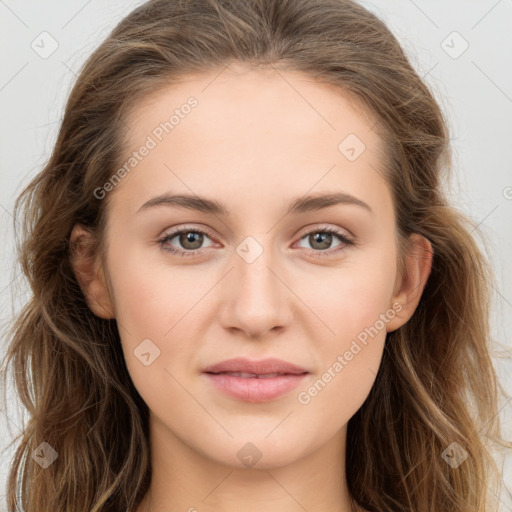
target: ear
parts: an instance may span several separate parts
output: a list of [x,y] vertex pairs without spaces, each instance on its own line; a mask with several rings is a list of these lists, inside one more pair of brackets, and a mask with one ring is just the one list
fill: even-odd
[[417,307],[431,271],[433,256],[433,250],[430,241],[423,236],[413,232],[409,237],[409,244],[405,259],[405,267],[401,275],[396,276],[394,293],[390,304],[400,303],[401,309],[397,310],[395,317],[387,323],[387,332],[391,332],[397,329],[403,325],[410,319]]
[[107,319],[115,318],[115,312],[100,259],[94,250],[94,246],[92,234],[79,225],[75,225],[70,236],[70,245],[71,251],[70,258],[70,262],[77,280],[83,292],[89,306],[93,313],[100,318]]

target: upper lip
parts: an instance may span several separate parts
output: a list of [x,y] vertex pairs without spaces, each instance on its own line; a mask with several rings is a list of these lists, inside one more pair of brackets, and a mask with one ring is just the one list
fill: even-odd
[[274,358],[269,358],[261,360],[251,360],[244,358],[234,358],[206,367],[202,372],[209,373],[232,372],[238,372],[249,373],[258,375],[265,374],[279,373],[288,374],[299,374],[308,373],[306,369],[300,367],[286,361]]

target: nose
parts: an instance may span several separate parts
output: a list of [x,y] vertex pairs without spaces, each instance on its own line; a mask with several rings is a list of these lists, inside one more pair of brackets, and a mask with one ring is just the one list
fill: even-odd
[[294,295],[287,286],[286,278],[282,269],[270,255],[271,250],[265,250],[253,261],[244,258],[237,253],[233,255],[234,268],[229,274],[223,290],[224,300],[222,301],[223,307],[220,313],[220,322],[225,329],[233,332],[243,333],[247,338],[256,339],[263,339],[271,332],[281,331],[290,325],[293,317],[292,304]]

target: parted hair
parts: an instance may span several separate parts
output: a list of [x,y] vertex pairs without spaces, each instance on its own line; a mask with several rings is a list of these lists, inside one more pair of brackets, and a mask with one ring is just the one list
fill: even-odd
[[[347,427],[346,475],[352,502],[374,512],[490,512],[490,488],[499,481],[499,471],[490,451],[490,442],[507,443],[501,438],[498,414],[499,384],[493,364],[489,319],[493,272],[475,237],[479,231],[471,220],[448,203],[443,187],[451,174],[452,160],[446,119],[432,92],[414,69],[398,41],[380,18],[352,0],[151,0],[126,15],[85,62],[68,97],[55,145],[45,166],[18,195],[14,210],[18,261],[30,287],[30,296],[7,330],[8,344],[1,371],[6,383],[11,368],[15,390],[29,417],[18,437],[6,488],[8,510],[30,512],[115,512],[136,510],[148,488],[151,476],[148,436],[148,408],[132,384],[123,356],[116,319],[102,319],[92,313],[72,269],[70,234],[75,223],[81,224],[95,237],[91,252],[104,256],[109,200],[98,200],[93,191],[108,181],[120,164],[126,145],[126,118],[137,101],[187,75],[221,70],[231,63],[298,71],[349,94],[376,118],[376,129],[386,149],[382,169],[393,196],[401,266],[410,233],[422,234],[431,242],[433,257],[431,273],[413,316],[401,328],[387,334],[381,365],[370,393]],[[56,462],[43,469],[30,455],[45,441],[59,454]],[[454,442],[468,455],[464,462],[454,469],[441,455]]]

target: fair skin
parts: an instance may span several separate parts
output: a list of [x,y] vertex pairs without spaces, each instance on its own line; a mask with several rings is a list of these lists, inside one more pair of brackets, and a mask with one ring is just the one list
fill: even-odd
[[[387,332],[397,329],[412,317],[431,269],[431,246],[425,238],[414,234],[405,272],[397,273],[396,226],[390,189],[378,171],[382,158],[373,121],[338,90],[297,72],[230,67],[222,72],[189,77],[136,104],[128,121],[130,129],[127,154],[141,147],[153,130],[192,95],[199,103],[108,195],[111,202],[105,268],[78,258],[73,265],[92,310],[100,318],[116,318],[127,367],[135,386],[150,409],[151,486],[137,512],[219,511],[314,512],[349,512],[351,508],[344,470],[347,423],[368,396],[379,368]],[[204,378],[203,367],[234,357],[257,359],[276,357],[306,368],[309,373],[300,387],[274,400],[255,404],[222,394]],[[166,204],[137,211],[146,201],[163,193],[192,194],[224,203],[230,215],[213,214]],[[350,347],[364,329],[375,325],[383,313],[388,319],[354,357],[350,359],[308,403],[300,403],[297,395],[308,391]],[[336,204],[319,210],[285,214],[291,202],[300,196],[344,191],[366,203],[371,210],[356,204]],[[193,233],[204,232],[201,243],[175,235],[163,246],[197,254],[188,258],[167,252],[157,241],[181,227]],[[348,134],[355,134],[367,148],[352,162],[337,147]],[[151,364],[146,367],[133,352],[147,338],[161,351]],[[356,241],[350,246],[333,235],[330,244],[307,233],[323,233],[327,226]],[[249,251],[263,250],[250,264],[236,251],[247,236],[255,240]],[[254,444],[261,457],[251,466],[244,465],[237,454],[243,447],[255,454]],[[77,224],[72,234],[72,241],[85,233]],[[114,295],[108,294],[107,276]]]

